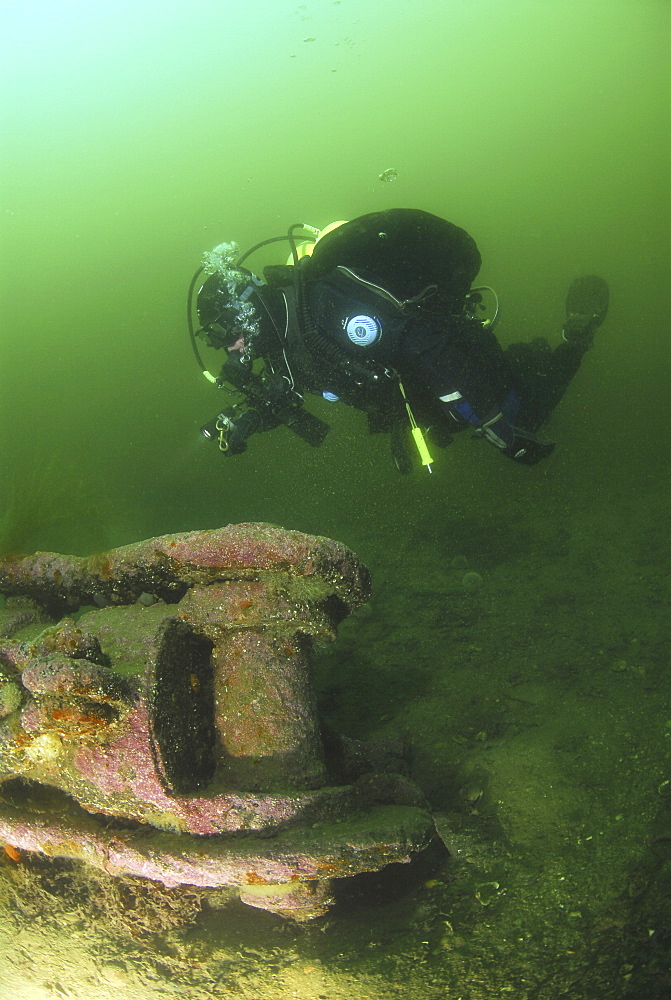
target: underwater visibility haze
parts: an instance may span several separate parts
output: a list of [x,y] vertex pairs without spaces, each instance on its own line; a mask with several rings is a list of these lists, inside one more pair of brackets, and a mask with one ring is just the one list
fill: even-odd
[[[668,589],[670,442],[671,13],[666,0],[279,0],[164,2],[1,0],[1,146],[0,555],[41,550],[86,555],[167,533],[260,521],[335,539],[354,550],[372,571],[372,599],[342,625],[335,643],[314,657],[318,706],[329,727],[353,739],[404,740],[410,776],[426,794],[440,836],[411,864],[350,880],[327,916],[301,926],[207,893],[97,875],[77,864],[9,850],[0,859],[0,1000],[216,997],[382,1000],[395,997],[540,1000],[661,1000],[671,992],[671,721]],[[500,342],[561,337],[565,291],[576,274],[603,274],[612,292],[609,316],[542,436],[558,444],[551,457],[533,468],[518,466],[466,432],[434,455],[433,472],[396,473],[386,435],[368,435],[363,414],[313,397],[305,406],[332,427],[321,448],[312,448],[284,427],[250,439],[246,453],[227,459],[199,433],[222,405],[222,393],[201,377],[191,352],[186,325],[186,291],[204,253],[226,240],[245,249],[300,222],[315,226],[400,207],[423,209],[467,229],[484,258],[477,282],[495,287],[501,303]],[[253,269],[286,261],[285,244],[267,246],[249,261]],[[215,373],[223,359],[203,345],[204,360]]]

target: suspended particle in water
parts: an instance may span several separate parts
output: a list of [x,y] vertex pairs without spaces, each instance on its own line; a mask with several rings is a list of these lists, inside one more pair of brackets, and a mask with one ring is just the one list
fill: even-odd
[[385,182],[390,182],[395,181],[398,177],[398,171],[394,168],[387,168],[381,172],[378,176],[380,181]]

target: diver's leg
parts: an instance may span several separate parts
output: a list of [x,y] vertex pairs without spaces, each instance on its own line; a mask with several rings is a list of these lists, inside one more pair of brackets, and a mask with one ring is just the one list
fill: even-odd
[[512,344],[505,353],[513,386],[520,400],[520,409],[516,420],[520,427],[535,432],[546,420],[562,398],[572,379],[578,370],[585,352],[591,347],[596,331],[606,318],[609,296],[607,282],[596,276],[588,275],[576,279],[570,286],[566,299],[566,318],[562,332],[563,342],[552,351],[545,340],[538,339],[528,344]]
[[563,397],[570,383],[580,366],[583,356],[588,348],[577,344],[562,342],[551,354],[543,375],[542,386],[529,400],[529,405],[525,406],[523,401],[519,418],[520,425],[532,431],[536,430],[544,423]]

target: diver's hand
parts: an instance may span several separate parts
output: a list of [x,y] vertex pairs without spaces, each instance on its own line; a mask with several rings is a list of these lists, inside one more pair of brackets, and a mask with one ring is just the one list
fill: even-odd
[[507,457],[522,464],[533,465],[550,454],[555,447],[554,443],[541,441],[531,433],[510,423],[500,411],[482,424],[481,433]]
[[528,433],[515,428],[516,433],[511,444],[502,450],[504,455],[521,464],[533,465],[551,454],[555,446],[553,442],[543,442]]
[[228,434],[227,439],[228,447],[226,453],[232,455],[241,454],[247,449],[247,438],[252,434],[262,429],[263,425],[263,420],[260,413],[256,410],[252,409],[248,409],[242,415],[232,422],[232,426]]

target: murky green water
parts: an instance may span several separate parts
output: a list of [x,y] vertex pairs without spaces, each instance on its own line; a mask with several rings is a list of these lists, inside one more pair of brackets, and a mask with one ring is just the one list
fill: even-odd
[[[160,898],[135,937],[123,934],[92,902],[31,864],[3,866],[3,936],[6,997],[207,996],[402,997],[662,998],[669,993],[669,803],[657,788],[671,776],[667,611],[663,599],[669,487],[669,7],[663,0],[415,0],[119,2],[3,2],[0,6],[2,96],[2,321],[0,499],[6,533],[22,547],[86,552],[166,532],[257,519],[334,537],[353,547],[374,571],[372,610],[345,624],[338,643],[316,665],[324,711],[339,730],[357,736],[403,734],[414,747],[414,775],[437,809],[482,819],[487,851],[461,864],[441,856],[397,884],[368,883],[344,896],[331,921],[298,932],[263,914],[210,908],[174,927]],[[309,406],[333,427],[321,450],[312,450],[284,429],[252,440],[246,455],[226,461],[197,432],[222,402],[194,364],[185,329],[185,291],[205,249],[232,238],[244,248],[301,220],[316,226],[397,205],[440,214],[472,232],[484,257],[480,280],[495,286],[502,300],[501,341],[559,334],[566,286],[576,273],[602,273],[612,286],[610,316],[546,433],[559,444],[550,461],[528,470],[464,435],[438,455],[434,474],[396,475],[383,437],[368,438],[362,416],[316,400]],[[464,592],[452,561],[461,556],[484,580],[477,593]],[[55,957],[68,925],[68,964]],[[485,907],[479,886],[500,884]]]

